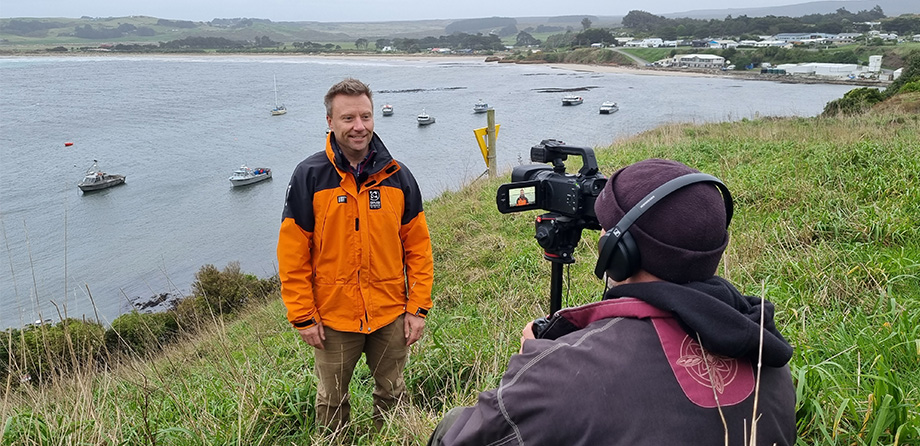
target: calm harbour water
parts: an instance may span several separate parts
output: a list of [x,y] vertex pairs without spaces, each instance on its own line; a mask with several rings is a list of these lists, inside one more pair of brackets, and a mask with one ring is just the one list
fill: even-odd
[[[671,122],[714,122],[766,116],[813,116],[852,87],[836,85],[804,85],[719,78],[662,76],[558,70],[545,66],[485,63],[480,60],[437,59],[415,60],[248,56],[105,57],[0,57],[0,165],[5,177],[0,190],[0,330],[45,318],[57,320],[59,312],[70,317],[98,318],[106,324],[132,307],[128,301],[167,292],[186,294],[197,270],[206,263],[222,268],[237,260],[244,271],[263,277],[276,273],[275,247],[285,188],[294,167],[304,157],[323,148],[326,127],[322,97],[329,86],[347,76],[359,77],[375,91],[375,105],[394,104],[394,116],[376,116],[376,130],[393,154],[414,172],[427,199],[477,178],[486,169],[472,130],[486,125],[486,114],[472,114],[472,105],[481,98],[496,109],[499,172],[528,159],[530,146],[550,137],[575,145],[598,146]],[[85,195],[75,185],[95,158],[106,172],[127,175],[126,185]],[[227,176],[242,164],[272,168],[274,179],[243,188],[231,188]],[[577,93],[585,98],[583,106],[561,107],[562,93],[542,93],[539,89],[593,87]],[[269,116],[274,99],[272,77],[277,78],[279,98],[290,111],[282,117]],[[418,128],[414,117],[423,110],[436,117],[436,124]],[[606,100],[619,102],[620,112],[601,116],[597,108]]]

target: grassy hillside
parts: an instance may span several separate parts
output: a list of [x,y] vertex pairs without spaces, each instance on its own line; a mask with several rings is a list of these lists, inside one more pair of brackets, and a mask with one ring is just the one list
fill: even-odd
[[[170,41],[190,37],[222,37],[232,40],[253,40],[258,37],[267,36],[273,40],[281,42],[305,41],[326,42],[355,40],[346,32],[351,30],[344,24],[337,26],[315,23],[252,21],[236,26],[217,26],[206,22],[164,21],[155,17],[133,16],[112,18],[78,18],[0,19],[0,49],[43,49],[54,46],[79,47],[87,46],[96,47],[103,43],[138,43],[145,44]],[[116,37],[85,38],[77,36],[76,29],[88,26],[97,31],[115,30],[127,25],[153,32],[128,32]],[[36,28],[30,32],[22,32],[20,28]],[[25,27],[24,22],[40,24]],[[184,26],[174,26],[179,22]]]
[[[61,46],[69,48],[96,47],[102,43],[129,43],[148,44],[175,40],[191,37],[222,37],[232,40],[253,40],[258,37],[267,36],[274,41],[289,45],[293,42],[309,41],[319,43],[352,44],[358,38],[368,39],[372,43],[377,39],[438,37],[449,34],[446,29],[454,20],[432,20],[369,22],[276,22],[258,19],[216,19],[209,22],[193,22],[178,20],[163,21],[157,18],[143,16],[92,18],[0,18],[0,50],[32,51]],[[549,26],[561,33],[566,29],[581,29],[581,16],[563,18],[532,17],[515,19],[519,30],[532,29],[541,26]],[[143,28],[143,32],[129,32],[117,37],[83,38],[74,36],[76,28],[91,27],[96,30],[114,30],[126,25]],[[497,30],[484,24],[483,27],[470,29],[465,32],[487,34]],[[595,17],[598,25],[613,25],[614,21]],[[509,37],[513,44],[514,34]]]
[[[734,123],[665,126],[596,150],[602,173],[609,174],[622,165],[654,156],[675,159],[722,178],[736,199],[730,244],[719,272],[746,292],[776,302],[778,327],[795,347],[792,369],[798,393],[797,413],[800,444],[849,445],[917,445],[920,440],[920,256],[920,116],[890,108],[855,117],[746,120]],[[219,322],[195,337],[170,348],[156,361],[125,361],[98,373],[89,366],[44,387],[6,383],[0,402],[3,444],[330,444],[392,445],[423,444],[441,415],[452,406],[473,403],[479,391],[496,386],[509,356],[518,350],[521,326],[548,310],[550,269],[533,237],[535,211],[501,216],[494,207],[495,191],[505,178],[482,180],[426,203],[435,254],[435,303],[424,338],[414,348],[406,376],[411,395],[378,436],[371,434],[371,379],[366,366],[360,365],[353,383],[353,425],[344,437],[333,440],[312,432],[312,352],[288,326],[278,297],[231,322]],[[597,233],[587,230],[566,275],[565,306],[597,301],[603,286],[592,274]],[[535,135],[535,142],[554,135]]]

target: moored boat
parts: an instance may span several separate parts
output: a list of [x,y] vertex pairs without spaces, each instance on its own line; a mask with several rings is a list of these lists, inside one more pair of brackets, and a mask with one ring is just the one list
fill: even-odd
[[385,116],[389,116],[393,115],[394,111],[394,110],[393,106],[389,104],[385,104],[382,108],[382,115]]
[[98,166],[98,161],[94,160],[93,164],[86,172],[82,181],[78,183],[79,190],[86,192],[95,191],[119,185],[125,183],[126,176],[115,174],[109,174],[101,170]]
[[235,170],[229,178],[229,180],[234,187],[247,185],[259,182],[268,179],[272,177],[271,169],[262,167],[250,168],[244,164],[239,169]]
[[275,105],[270,112],[272,116],[284,115],[287,112],[286,107],[278,102],[277,87],[277,83],[275,77],[273,76],[274,93],[275,101]]
[[432,124],[435,122],[435,118],[424,111],[422,113],[417,116],[417,121],[419,126],[423,126]]
[[610,114],[618,111],[618,106],[616,102],[607,101],[603,103],[600,107],[599,112],[601,114]]
[[480,99],[473,107],[473,112],[476,113],[485,113],[487,112],[489,108],[488,104],[483,101]]
[[583,99],[581,96],[571,95],[565,95],[562,100],[562,105],[564,106],[579,105],[583,103]]

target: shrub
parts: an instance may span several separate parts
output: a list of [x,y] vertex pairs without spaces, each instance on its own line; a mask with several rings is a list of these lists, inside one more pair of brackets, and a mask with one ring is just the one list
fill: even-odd
[[141,313],[134,311],[118,317],[114,320],[110,329],[105,332],[105,342],[110,351],[119,352],[144,356],[160,351],[165,344],[169,342],[176,336],[178,329],[175,312],[171,311],[158,313]]
[[27,327],[21,330],[11,330],[7,332],[0,347],[0,357],[4,360],[0,367],[0,376],[4,381],[10,375],[22,382],[34,381],[42,382],[57,375],[68,374],[83,367],[93,367],[104,354],[105,329],[99,323],[70,319],[66,319],[60,323],[52,325],[44,324]]
[[876,88],[863,87],[851,90],[844,95],[843,98],[828,102],[823,111],[822,115],[828,117],[836,116],[840,114],[847,115],[852,115],[861,113],[866,111],[884,99],[883,94]]
[[233,314],[246,305],[256,300],[263,300],[272,293],[280,289],[280,282],[277,277],[266,279],[260,279],[255,276],[242,273],[238,262],[231,262],[221,272],[212,264],[204,265],[196,274],[196,280],[192,285],[192,296],[180,301],[176,308],[176,317],[178,325],[184,329],[194,330],[194,328],[218,315]]
[[906,83],[899,89],[898,93],[920,92],[920,79],[914,81]]
[[100,323],[69,319],[56,324],[47,323],[4,332],[0,344],[0,381],[9,381],[16,385],[21,382],[41,383],[56,376],[71,374],[84,368],[108,363],[114,356],[123,355],[149,356],[156,353],[182,333],[194,333],[200,326],[226,314],[230,314],[255,301],[264,301],[280,289],[280,280],[275,276],[265,279],[241,272],[237,262],[231,262],[222,272],[212,265],[205,265],[196,274],[196,282],[192,284],[193,295],[181,300],[174,309],[158,313],[141,313],[136,311],[117,317],[107,331]]

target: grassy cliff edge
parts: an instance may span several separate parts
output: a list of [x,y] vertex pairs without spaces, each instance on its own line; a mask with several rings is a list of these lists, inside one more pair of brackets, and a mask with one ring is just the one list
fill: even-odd
[[[800,444],[847,445],[920,445],[920,261],[920,115],[884,112],[851,117],[742,120],[734,123],[668,125],[596,150],[602,173],[609,174],[621,166],[650,157],[671,158],[721,178],[731,190],[736,204],[729,247],[719,271],[746,293],[766,297],[778,306],[777,325],[795,347],[792,369],[798,392],[797,413]],[[378,435],[371,434],[371,378],[365,365],[358,368],[352,385],[353,423],[348,432],[334,440],[312,430],[312,352],[287,325],[279,298],[257,306],[231,322],[218,322],[151,361],[127,360],[101,371],[91,366],[44,386],[16,386],[7,380],[0,402],[3,444],[370,444],[388,445],[423,444],[442,413],[453,406],[474,403],[478,392],[496,386],[509,356],[518,350],[521,326],[548,310],[550,269],[532,235],[535,212],[501,215],[494,204],[496,186],[510,179],[477,181],[459,191],[447,193],[425,204],[435,253],[435,307],[428,321],[426,336],[414,348],[406,376],[411,395]],[[565,306],[597,301],[603,286],[592,274],[597,232],[587,230],[566,274]]]

